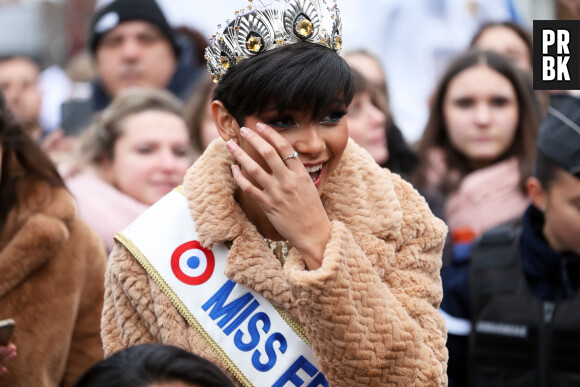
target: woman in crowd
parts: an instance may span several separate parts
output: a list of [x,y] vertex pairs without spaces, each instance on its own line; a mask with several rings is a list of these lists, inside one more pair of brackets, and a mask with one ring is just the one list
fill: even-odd
[[531,33],[519,24],[509,21],[504,22],[495,22],[487,23],[481,26],[474,36],[470,44],[471,48],[494,51],[504,55],[513,61],[519,68],[531,75],[533,64],[533,46]]
[[348,127],[349,136],[359,145],[368,151],[376,162],[381,166],[385,166],[389,157],[387,146],[387,117],[382,107],[384,102],[380,99],[384,96],[373,88],[372,84],[360,73],[351,67],[355,88],[355,93],[346,116]]
[[349,130],[349,136],[364,148],[368,150],[379,165],[389,168],[393,172],[398,173],[405,177],[410,177],[417,163],[417,157],[413,151],[406,142],[399,128],[395,125],[390,108],[386,79],[379,60],[371,54],[363,50],[349,52],[344,57],[352,70],[355,83],[355,94],[348,111],[347,118]]
[[214,139],[219,138],[219,135],[211,113],[211,104],[212,96],[215,85],[208,74],[203,74],[191,94],[188,100],[185,108],[184,117],[190,131],[191,135],[193,149],[198,157],[204,151]]
[[[296,0],[272,2],[275,12],[254,4],[214,40],[207,53],[208,65],[217,82],[211,111],[222,140],[213,141],[187,173],[181,192],[175,191],[154,206],[120,234],[108,262],[102,332],[107,355],[141,342],[161,342],[183,347],[216,363],[241,385],[362,385],[445,385],[445,327],[437,309],[441,295],[440,280],[441,251],[446,231],[444,224],[432,215],[422,197],[397,175],[378,166],[368,154],[348,139],[345,115],[354,92],[350,68],[337,53],[341,46],[339,11],[315,0],[305,11]],[[268,31],[285,31],[283,37],[270,36]]]
[[[104,295],[103,282],[106,263],[105,251],[97,236],[77,217],[74,203],[55,167],[34,141],[17,125],[7,110],[3,98],[0,93],[0,319],[12,318],[16,323],[10,346],[0,348],[0,363],[7,371],[0,375],[0,385],[16,387],[43,386],[68,386],[88,367],[103,356],[100,334],[100,317]],[[13,359],[16,345],[18,355]],[[10,358],[6,365],[1,363]]]
[[182,117],[182,103],[166,91],[147,89],[133,89],[120,94],[95,120],[89,129],[80,139],[77,159],[80,166],[79,171],[66,180],[67,185],[77,201],[80,216],[98,233],[109,251],[114,246],[113,236],[125,227],[147,208],[181,183],[184,175],[192,160],[189,132]]
[[471,243],[474,238],[486,230],[519,217],[529,204],[525,189],[525,179],[531,175],[538,124],[538,116],[530,90],[521,72],[502,55],[489,51],[472,51],[459,57],[450,65],[439,84],[433,97],[429,121],[419,148],[421,158],[415,180],[416,185],[432,197],[439,198],[443,204],[444,217],[449,227],[453,243],[452,259],[442,272],[444,297],[441,308],[447,318],[450,358],[449,364],[450,384],[463,385],[455,379],[454,359],[463,357],[462,351],[467,344],[469,307],[467,278]]
[[209,387],[232,387],[233,385],[220,369],[205,359],[177,347],[159,344],[142,344],[127,348],[94,365],[75,383],[74,387]]
[[[490,51],[472,51],[456,59],[449,67],[439,84],[432,101],[430,118],[419,148],[421,158],[415,181],[419,187],[424,187],[428,193],[436,193],[445,200],[445,219],[452,230],[459,227],[468,226],[476,233],[512,219],[529,204],[525,194],[525,180],[531,173],[535,139],[538,128],[538,116],[531,94],[520,72],[501,55]],[[490,210],[491,206],[498,206],[497,210]]]
[[[470,47],[482,50],[488,50],[497,52],[503,55],[512,61],[518,68],[524,72],[529,85],[529,89],[533,91],[533,75],[532,71],[533,63],[533,45],[531,32],[520,25],[510,21],[504,22],[492,22],[482,25],[473,37]],[[535,90],[533,92],[540,120],[545,116],[550,102],[550,92],[545,90]]]

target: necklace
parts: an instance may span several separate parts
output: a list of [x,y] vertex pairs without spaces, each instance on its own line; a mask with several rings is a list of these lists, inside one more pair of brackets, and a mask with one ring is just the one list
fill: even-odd
[[284,266],[288,256],[289,251],[293,245],[288,241],[275,241],[267,238],[263,238],[274,255],[280,262]]

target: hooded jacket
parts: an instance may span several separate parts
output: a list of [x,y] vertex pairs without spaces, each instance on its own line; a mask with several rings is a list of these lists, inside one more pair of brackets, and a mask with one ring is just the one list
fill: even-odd
[[99,333],[100,318],[104,290],[103,281],[106,264],[106,254],[102,243],[96,234],[77,217],[75,206],[69,193],[63,188],[54,188],[42,183],[34,183],[18,191],[23,197],[18,207],[10,212],[5,226],[0,236],[0,318],[14,318],[16,325],[11,341],[17,345],[17,357],[7,363],[7,373],[0,376],[0,386],[40,387],[69,386],[93,363],[103,358],[102,344]]
[[[321,198],[332,224],[332,235],[325,249],[322,267],[309,272],[298,251],[292,248],[284,266],[276,259],[255,227],[247,218],[235,200],[236,186],[230,167],[234,161],[221,140],[213,142],[185,176],[184,189],[201,244],[206,247],[226,241],[233,241],[227,259],[225,273],[230,279],[255,291],[282,308],[305,328],[316,357],[331,386],[445,385],[447,352],[445,348],[446,333],[443,321],[437,310],[442,296],[440,276],[441,254],[446,228],[443,222],[433,216],[423,198],[399,176],[377,166],[369,154],[350,141]],[[118,244],[110,255],[106,276],[106,291],[102,322],[102,334],[106,355],[111,354],[128,346],[144,342],[163,342],[187,349],[212,361],[226,371],[226,367],[201,337],[187,323],[143,268],[122,245]]]

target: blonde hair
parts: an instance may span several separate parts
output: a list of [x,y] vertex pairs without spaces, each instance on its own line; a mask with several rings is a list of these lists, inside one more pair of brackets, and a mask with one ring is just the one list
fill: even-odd
[[124,133],[123,122],[127,117],[146,111],[158,111],[170,113],[182,118],[183,110],[183,103],[176,97],[168,91],[150,88],[141,88],[137,89],[127,89],[118,95],[105,110],[95,116],[89,128],[82,134],[77,147],[77,161],[87,164],[100,165],[103,160],[113,160],[115,142]]

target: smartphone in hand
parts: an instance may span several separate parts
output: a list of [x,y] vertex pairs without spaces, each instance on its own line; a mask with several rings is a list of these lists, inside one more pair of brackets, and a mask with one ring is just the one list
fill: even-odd
[[5,346],[9,343],[14,329],[15,327],[15,322],[13,319],[9,318],[10,319],[0,320],[0,345]]

